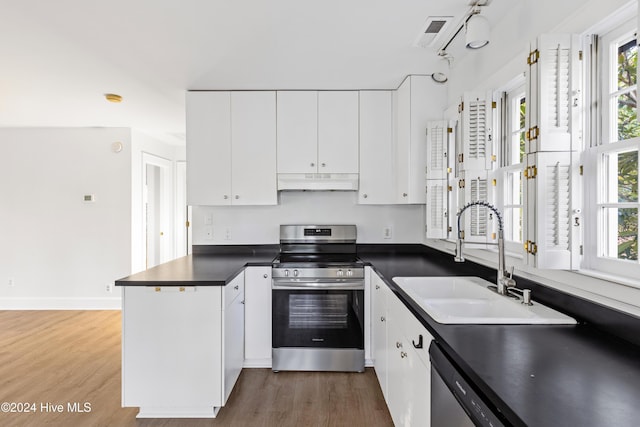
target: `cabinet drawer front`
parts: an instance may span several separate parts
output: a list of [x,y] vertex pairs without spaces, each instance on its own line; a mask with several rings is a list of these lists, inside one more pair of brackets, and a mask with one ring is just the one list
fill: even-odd
[[224,295],[223,304],[224,307],[228,307],[240,294],[244,294],[244,272],[241,272],[230,282],[226,284],[223,294]]

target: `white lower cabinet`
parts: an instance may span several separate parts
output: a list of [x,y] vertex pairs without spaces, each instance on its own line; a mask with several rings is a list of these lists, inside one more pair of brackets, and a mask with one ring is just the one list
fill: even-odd
[[272,364],[272,309],[271,266],[261,266],[257,267],[246,267],[245,272],[245,356],[244,366],[255,368],[270,368]]
[[428,348],[433,338],[408,309],[377,275],[372,274],[372,284],[374,288],[373,308],[375,317],[372,322],[374,341],[374,366],[393,421],[396,426],[430,426],[430,365]]
[[371,277],[372,296],[371,300],[372,310],[372,316],[371,320],[373,357],[375,371],[386,401],[388,402],[387,383],[387,370],[387,324],[386,320],[387,312],[387,301],[390,291],[387,285],[380,279],[378,275],[372,272]]
[[127,286],[123,288],[122,381],[122,407],[140,407],[138,418],[213,418],[225,403],[241,370],[244,358],[244,274],[242,273],[226,286]]

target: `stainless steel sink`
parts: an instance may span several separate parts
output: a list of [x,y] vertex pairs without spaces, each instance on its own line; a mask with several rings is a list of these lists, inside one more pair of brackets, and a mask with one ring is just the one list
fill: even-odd
[[430,316],[438,323],[447,324],[577,324],[576,320],[557,311],[534,301],[529,305],[522,304],[520,300],[497,294],[488,287],[493,284],[478,277],[443,276],[445,277],[396,277],[391,279]]

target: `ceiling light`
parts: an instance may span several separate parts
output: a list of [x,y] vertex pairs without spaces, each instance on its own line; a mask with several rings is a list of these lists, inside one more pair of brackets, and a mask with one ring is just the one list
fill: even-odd
[[446,82],[447,82],[448,78],[445,73],[437,72],[432,74],[431,73],[431,78],[437,83],[442,84]]
[[108,93],[104,95],[107,101],[114,103],[118,103],[122,102],[122,96],[116,94]]
[[465,44],[468,49],[478,49],[486,46],[489,42],[490,28],[488,20],[477,12],[469,18],[466,23]]

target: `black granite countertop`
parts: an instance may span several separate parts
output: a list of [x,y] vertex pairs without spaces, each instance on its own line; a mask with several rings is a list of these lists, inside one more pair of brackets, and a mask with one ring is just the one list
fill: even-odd
[[[391,279],[398,276],[476,275],[488,280],[495,280],[495,271],[470,262],[462,264],[453,262],[453,256],[429,249],[421,250],[420,253],[386,250],[381,246],[359,252],[359,257],[370,265],[432,334],[471,382],[500,410],[508,422],[515,426],[610,427],[640,426],[640,347],[604,332],[588,322],[588,314],[567,312],[581,321],[578,325],[439,325],[416,304]],[[539,296],[550,300],[536,300],[568,312],[553,302],[553,292],[537,292]],[[570,306],[581,306],[586,311],[603,310],[590,302],[574,302]],[[640,319],[628,318],[628,326],[637,328]],[[534,289],[533,298],[535,302],[537,291],[541,288]],[[625,327],[624,323],[618,323],[618,327]],[[620,318],[619,314],[613,313],[613,317]]]
[[[518,283],[533,289],[533,299],[569,314],[579,320],[579,325],[445,325],[437,323],[394,284],[392,277],[407,276],[472,275],[495,281],[495,271],[471,262],[460,264],[453,262],[453,256],[419,245],[358,245],[358,256],[374,269],[430,332],[467,378],[504,416],[505,420],[515,426],[565,427],[640,426],[640,347],[634,339],[639,337],[640,319],[576,298],[517,277]],[[198,285],[224,285],[248,265],[270,265],[277,254],[277,245],[262,246],[220,246],[195,250],[193,254],[117,281],[120,286],[143,285],[166,286],[194,283]]]
[[230,281],[247,266],[269,266],[278,254],[278,245],[264,245],[260,246],[215,246],[194,248],[194,253],[118,280],[114,282],[116,286],[182,286],[186,283],[199,286],[223,286]]

